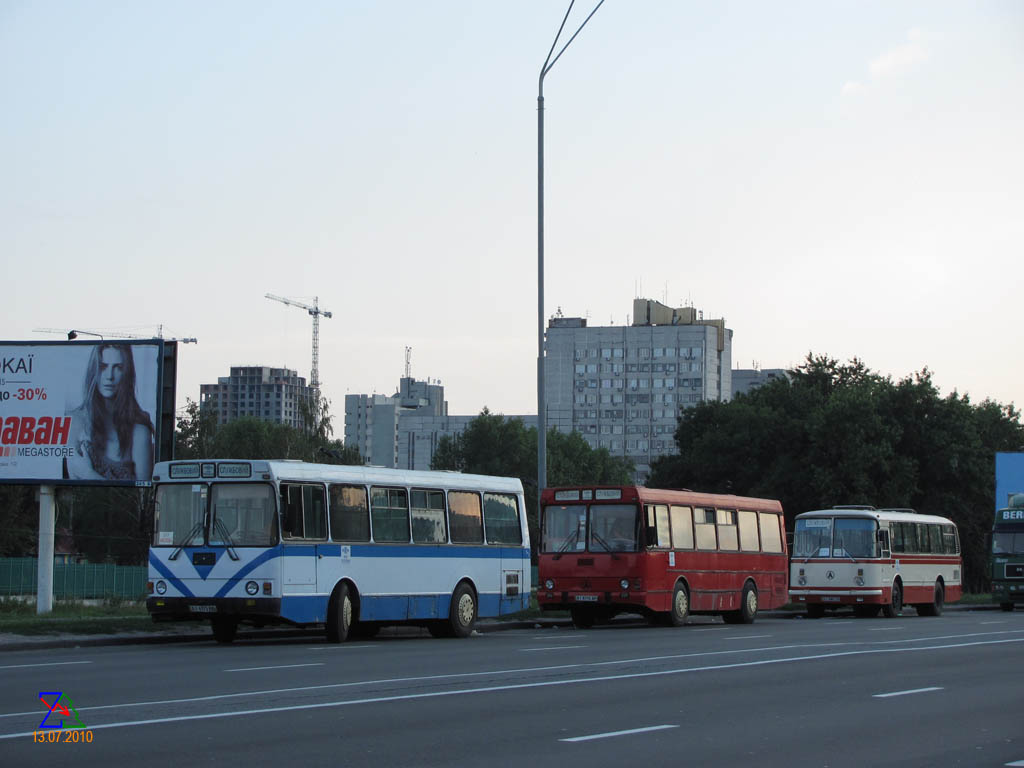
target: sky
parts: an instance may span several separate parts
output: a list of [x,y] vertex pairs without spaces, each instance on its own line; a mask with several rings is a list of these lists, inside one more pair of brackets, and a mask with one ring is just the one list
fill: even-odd
[[[0,339],[42,341],[64,338],[39,327],[199,339],[179,346],[178,407],[235,365],[285,366],[310,375],[312,324],[307,312],[264,298],[268,292],[331,311],[320,323],[320,379],[341,433],[345,394],[394,394],[410,347],[413,377],[442,381],[451,414],[536,414],[538,75],[569,2],[455,0],[142,2],[5,0],[0,6],[0,256],[4,277]],[[863,363],[897,380],[928,367],[940,391],[1024,406],[1024,327],[1013,308],[1024,288],[1024,3],[915,1],[695,2],[684,0],[607,0],[545,78],[545,318],[559,310],[595,326],[627,323],[635,296],[695,307],[733,329],[733,367],[793,368],[810,353]],[[566,25],[572,32],[596,4],[580,0]]]

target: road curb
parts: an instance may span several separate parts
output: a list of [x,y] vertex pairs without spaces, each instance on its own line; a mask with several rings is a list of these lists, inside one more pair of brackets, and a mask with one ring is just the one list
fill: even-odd
[[[29,636],[7,636],[11,641],[0,635],[0,654],[11,651],[37,650],[132,645],[154,645],[205,641],[213,643],[213,637],[206,626],[193,632],[93,636],[79,635],[25,639]],[[533,619],[503,621],[497,620],[484,620],[476,623],[475,632],[482,634],[518,629],[573,629],[571,619],[540,617]],[[237,640],[265,640],[295,638],[311,638],[322,635],[322,630],[311,630],[282,628],[238,632]],[[998,604],[978,604],[958,605],[945,605],[945,612],[978,611],[996,611],[1001,609]],[[760,612],[760,616],[776,618],[806,619],[806,613],[801,610],[773,610]],[[612,622],[617,625],[644,624],[645,620],[632,618]]]

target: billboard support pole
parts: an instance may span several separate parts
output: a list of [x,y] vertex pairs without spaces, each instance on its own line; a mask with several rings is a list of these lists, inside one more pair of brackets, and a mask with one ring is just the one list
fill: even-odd
[[53,602],[54,542],[55,530],[55,487],[51,485],[41,485],[39,489],[39,530],[38,553],[37,604],[37,614],[43,614],[52,612]]

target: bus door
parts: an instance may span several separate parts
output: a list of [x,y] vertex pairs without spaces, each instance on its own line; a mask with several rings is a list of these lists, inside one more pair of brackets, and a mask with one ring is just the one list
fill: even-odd
[[311,594],[334,587],[318,583],[327,580],[327,570],[333,560],[329,555],[329,547],[324,543],[326,539],[326,509],[324,489],[320,485],[281,483],[281,520],[283,548],[282,559],[282,591],[286,594]]
[[527,608],[530,591],[527,569],[530,565],[528,551],[524,549],[521,522],[523,512],[520,508],[519,499],[515,494],[499,493],[484,493],[484,515],[488,545],[500,546],[500,571],[498,575],[499,608],[501,614],[514,612]]

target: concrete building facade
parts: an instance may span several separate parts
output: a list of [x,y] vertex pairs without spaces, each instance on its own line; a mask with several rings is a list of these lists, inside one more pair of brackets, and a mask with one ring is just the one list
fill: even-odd
[[200,411],[211,411],[216,415],[218,426],[244,416],[280,423],[299,428],[303,426],[303,403],[307,408],[313,403],[314,392],[294,370],[264,366],[231,366],[229,376],[218,378],[217,384],[201,384],[200,389]]
[[546,336],[545,393],[548,426],[564,432],[579,431],[593,448],[607,448],[612,455],[629,457],[636,466],[638,482],[646,482],[653,459],[676,451],[674,435],[680,413],[702,401],[731,399],[731,376],[732,332],[721,319],[705,320],[702,313],[690,307],[672,308],[650,299],[635,299],[631,325],[594,327],[580,317],[554,317],[549,323]]
[[[346,395],[344,439],[346,446],[357,446],[367,464],[415,470],[428,470],[442,437],[459,435],[477,415],[449,416],[447,403],[444,399],[444,389],[439,382],[420,381],[408,376],[400,379],[399,388],[395,395]],[[537,424],[534,416],[512,416],[523,420],[528,427]]]
[[784,369],[733,369],[732,374],[732,397],[741,393],[745,394],[770,381],[780,378],[788,378],[788,372]]

